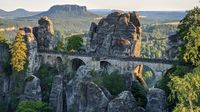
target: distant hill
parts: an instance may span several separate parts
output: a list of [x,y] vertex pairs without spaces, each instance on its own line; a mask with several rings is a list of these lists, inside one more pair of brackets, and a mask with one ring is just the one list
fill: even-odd
[[[153,20],[164,21],[181,20],[186,14],[186,12],[182,11],[138,11],[140,12],[140,16],[144,17],[149,20]],[[89,11],[95,14],[102,15],[100,16],[105,16],[111,13],[112,12],[116,10],[102,9],[90,9]]]
[[48,11],[40,13],[40,14],[33,16],[33,18],[38,18],[43,16],[47,16],[51,18],[52,19],[61,18],[65,19],[66,18],[83,17],[96,17],[97,15],[87,11],[87,10],[86,6],[70,5],[54,5],[56,6],[52,6]]
[[6,18],[10,19],[17,18],[25,17],[37,15],[38,14],[42,12],[31,12],[24,9],[17,9],[13,11],[8,12],[1,9],[0,10],[0,18]]

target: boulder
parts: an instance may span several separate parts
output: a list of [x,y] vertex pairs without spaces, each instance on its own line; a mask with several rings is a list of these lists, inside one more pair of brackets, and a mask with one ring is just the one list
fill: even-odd
[[101,19],[98,25],[92,22],[89,33],[90,46],[89,51],[96,54],[103,55],[107,55],[124,56],[128,56],[139,57],[140,55],[141,35],[142,31],[141,29],[141,25],[139,20],[139,16],[137,12],[129,13],[125,13],[121,11],[117,11],[119,12],[114,12],[110,14],[105,18]]
[[147,96],[148,102],[146,108],[146,112],[168,112],[167,109],[167,107],[166,98],[167,100],[165,92],[163,90],[156,88],[152,88],[154,89],[150,89],[148,94]]
[[39,78],[35,77],[37,76],[32,75],[30,76],[28,76],[26,80],[25,88],[24,93],[24,99],[31,100],[41,100],[42,99],[41,92],[40,82]]
[[57,77],[56,75],[53,81],[52,86],[52,87],[50,95],[49,104],[50,108],[54,111],[52,112],[63,112],[63,86],[62,77],[61,75],[57,75]]
[[110,101],[112,102],[109,102],[107,112],[137,112],[133,110],[136,108],[137,108],[137,104],[135,99],[130,91],[125,91],[121,93],[117,96],[117,97]]
[[52,50],[54,47],[53,43],[54,31],[53,22],[46,16],[42,17],[38,22],[39,26],[38,27],[34,27],[33,30],[33,32],[37,40],[38,44],[38,48],[41,49]]
[[109,101],[108,99],[101,88],[96,85],[95,83],[91,82],[91,78],[90,73],[92,70],[92,69],[86,66],[81,66],[78,70],[75,77],[71,80],[69,82],[66,87],[66,92],[67,110],[69,112],[105,112]]

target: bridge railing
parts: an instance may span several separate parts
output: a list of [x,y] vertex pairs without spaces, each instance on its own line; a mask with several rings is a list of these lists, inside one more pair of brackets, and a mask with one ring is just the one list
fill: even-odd
[[92,53],[87,53],[71,52],[64,52],[53,50],[38,50],[39,53],[55,54],[67,55],[72,56],[76,56],[91,57],[98,59],[103,59],[101,58],[110,59],[114,59],[126,61],[137,61],[142,62],[157,63],[172,64],[177,64],[186,66],[190,65],[189,66],[191,65],[183,62],[177,61],[179,60],[175,60],[159,59],[152,59],[146,58],[136,57],[126,56],[122,57],[116,56],[103,55],[99,55]]

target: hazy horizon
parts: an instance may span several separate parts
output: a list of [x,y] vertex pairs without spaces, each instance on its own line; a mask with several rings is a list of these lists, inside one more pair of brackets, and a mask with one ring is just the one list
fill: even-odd
[[7,1],[0,1],[0,8],[6,11],[12,11],[19,8],[28,10],[29,11],[44,11],[48,10],[51,6],[56,5],[60,5],[69,4],[85,6],[88,8],[86,9],[106,9],[115,10],[134,11],[132,10],[139,11],[184,11],[189,10],[195,7],[195,6],[199,6],[199,0],[195,0],[191,1],[187,0],[144,0],[111,0],[104,2],[106,1],[100,0],[41,0],[34,0],[34,2],[23,0],[17,1],[17,5],[15,2],[15,0],[11,0]]

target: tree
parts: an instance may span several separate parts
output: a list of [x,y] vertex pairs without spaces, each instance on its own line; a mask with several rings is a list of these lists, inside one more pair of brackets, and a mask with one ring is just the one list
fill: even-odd
[[200,8],[198,7],[197,7],[192,10],[188,11],[188,12],[184,19],[180,21],[182,22],[181,23],[178,27],[178,31],[177,33],[180,37],[184,43],[180,48],[180,53],[179,55],[180,59],[185,61],[186,62],[190,62],[194,65],[200,65]]
[[17,33],[16,37],[13,43],[12,42],[11,51],[11,64],[14,70],[16,70],[18,72],[22,71],[23,69],[24,71],[24,65],[26,64],[27,54],[27,47],[23,37],[25,36],[23,36],[23,32],[22,30],[18,30]]
[[192,73],[188,73],[183,77],[177,76],[173,76],[173,74],[170,78],[171,80],[168,84],[169,89],[170,87],[171,92],[170,99],[173,100],[178,99],[178,103],[175,108],[174,111],[175,112],[199,112],[200,110],[200,102],[199,104],[200,98],[200,66],[195,69],[194,69]]
[[17,112],[49,112],[49,109],[47,104],[40,101],[37,101],[28,100],[20,102],[18,106],[17,107]]
[[75,36],[71,36],[68,40],[67,45],[67,50],[70,51],[76,51],[80,50],[83,45],[83,40],[80,35],[73,35]]

